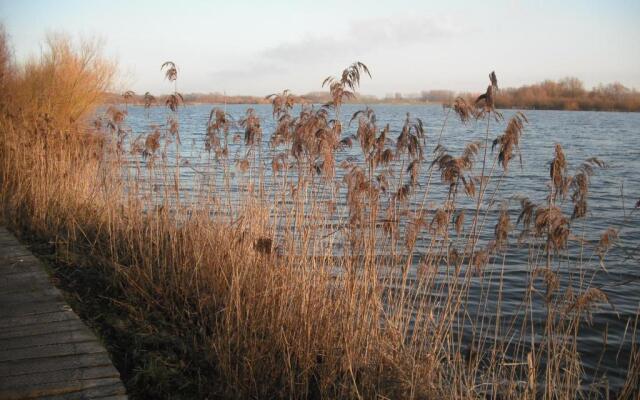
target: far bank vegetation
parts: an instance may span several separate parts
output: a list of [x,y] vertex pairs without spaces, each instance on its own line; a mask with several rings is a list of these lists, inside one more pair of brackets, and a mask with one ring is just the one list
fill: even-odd
[[[574,77],[568,77],[557,81],[551,80],[515,88],[501,89],[500,95],[496,100],[496,108],[501,109],[523,109],[587,111],[609,111],[640,112],[640,93],[634,88],[629,88],[618,82],[601,84],[588,90],[582,81]],[[399,92],[387,94],[383,97],[363,94],[358,94],[353,98],[347,99],[345,103],[364,104],[451,104],[459,96],[471,101],[477,97],[480,93],[459,93],[449,90],[424,90],[418,93],[404,94]],[[190,93],[184,95],[185,104],[271,104],[267,97],[246,95],[229,95],[218,92],[210,93]],[[124,94],[112,93],[108,95],[108,102],[114,104],[122,103],[125,96],[128,103],[142,105],[147,102],[148,97],[141,93],[137,94],[129,91]],[[326,104],[331,97],[328,92],[317,91],[294,97],[299,104]],[[164,96],[158,96],[157,105],[164,105]]]

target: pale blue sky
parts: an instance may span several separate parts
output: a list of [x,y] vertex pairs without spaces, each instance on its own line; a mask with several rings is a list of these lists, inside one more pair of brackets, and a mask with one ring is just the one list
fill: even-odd
[[576,76],[588,86],[615,81],[640,89],[640,1],[475,1],[471,2],[411,0],[345,1],[338,0],[292,1],[148,1],[98,0],[90,1],[0,0],[0,18],[10,36],[18,60],[38,53],[43,39],[48,31],[64,31],[76,36],[97,36],[106,40],[106,53],[119,61],[122,78],[120,87],[140,92],[166,92],[171,89],[158,69],[164,60],[174,60],[180,69],[179,89],[184,92],[225,91],[229,94],[263,95],[288,88],[297,93],[319,90],[323,79],[356,60],[366,63],[372,71],[373,80],[362,81],[362,93],[381,95],[394,92],[412,93],[427,89],[445,89],[479,91],[487,84],[487,74],[495,68],[502,86],[516,86],[541,80]]

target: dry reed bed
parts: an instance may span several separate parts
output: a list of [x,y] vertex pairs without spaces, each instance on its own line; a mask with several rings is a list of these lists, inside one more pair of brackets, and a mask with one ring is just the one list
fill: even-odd
[[[273,152],[263,153],[261,121],[251,109],[235,127],[224,110],[212,110],[205,140],[211,163],[201,174],[221,178],[212,190],[210,179],[191,195],[181,192],[180,129],[177,118],[183,100],[177,89],[178,68],[171,61],[162,66],[175,91],[167,98],[167,123],[137,138],[130,138],[126,126],[126,103],[134,93],[125,92],[125,109],[111,107],[99,124],[87,122],[116,70],[90,43],[74,48],[66,38],[53,38],[42,57],[20,68],[12,66],[3,40],[2,86],[0,149],[3,219],[11,228],[53,242],[60,257],[71,257],[111,276],[124,295],[113,302],[147,324],[149,335],[162,333],[175,339],[191,358],[181,361],[190,395],[244,398],[554,398],[599,397],[607,391],[600,386],[585,386],[577,341],[579,330],[592,309],[608,302],[605,292],[589,285],[586,263],[603,261],[620,232],[613,226],[595,247],[579,239],[572,227],[588,210],[588,187],[595,170],[606,165],[592,158],[571,175],[560,145],[551,157],[550,184],[546,199],[524,200],[516,222],[503,207],[494,226],[486,220],[500,196],[500,184],[520,155],[519,142],[526,139],[526,116],[519,112],[505,124],[504,135],[490,139],[489,124],[505,123],[493,104],[499,94],[497,76],[492,72],[486,93],[472,103],[457,98],[445,116],[440,131],[428,138],[422,122],[409,116],[398,132],[378,125],[373,110],[365,109],[350,118],[357,134],[343,135],[341,106],[370,71],[358,62],[325,81],[333,100],[324,107],[303,109],[300,115],[291,115],[295,99],[289,91],[270,96],[278,128],[270,135]],[[501,318],[500,305],[493,315],[487,312],[491,296],[501,296],[508,247],[514,245],[515,226],[530,245],[529,287],[523,300],[522,315]],[[450,154],[441,139],[449,117],[466,122],[479,119],[488,128],[460,154]],[[568,283],[558,278],[571,240],[593,258],[575,267],[576,280]],[[639,353],[634,342],[625,386],[618,391],[619,398],[638,396]],[[433,211],[428,209],[430,187],[445,184],[449,197]],[[351,145],[361,148],[358,162],[336,165],[336,153]],[[482,276],[480,303],[468,304],[469,288]],[[239,129],[243,152],[229,155],[229,142]],[[338,231],[329,235],[314,226],[335,224],[335,214],[343,215]],[[476,207],[463,213],[457,205],[466,196]],[[545,318],[534,318],[533,307],[543,302]],[[409,278],[413,258],[419,259],[417,279]],[[418,182],[420,168],[429,169],[427,182]],[[335,179],[337,167],[346,171],[343,183]],[[149,108],[155,99],[148,93],[144,100]],[[426,244],[426,250],[415,251],[418,240]],[[488,231],[494,239],[488,242],[479,240]],[[240,187],[228,177],[237,171]],[[635,336],[637,319],[628,328]],[[416,198],[419,184],[423,198]],[[152,318],[161,314],[162,324]]]

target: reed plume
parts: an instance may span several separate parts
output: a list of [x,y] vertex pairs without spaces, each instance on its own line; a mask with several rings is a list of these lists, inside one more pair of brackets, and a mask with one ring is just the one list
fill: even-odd
[[173,82],[177,80],[178,75],[178,71],[176,66],[174,62],[170,61],[167,61],[162,64],[161,69],[165,71],[165,78],[171,82]]
[[367,74],[371,79],[371,74],[367,66],[363,63],[358,61],[345,68],[339,78],[332,76],[327,77],[322,83],[322,87],[328,86],[332,100],[327,105],[327,106],[336,108],[336,112],[339,116],[341,106],[345,100],[355,98],[355,90],[359,87],[362,74]]
[[149,109],[152,105],[156,103],[156,99],[149,91],[145,92],[143,99],[145,109]]
[[492,151],[497,146],[499,146],[499,150],[498,161],[507,172],[509,163],[513,156],[514,148],[518,155],[522,169],[522,159],[519,146],[519,142],[524,128],[524,123],[528,122],[526,116],[521,112],[516,112],[514,116],[510,119],[504,134],[494,140],[492,146]]
[[605,168],[607,167],[604,162],[595,157],[589,158],[579,167],[577,172],[570,181],[570,187],[573,188],[573,192],[571,196],[571,200],[574,204],[574,209],[571,219],[576,219],[584,217],[587,212],[587,203],[589,186],[591,177],[594,173],[594,167]]
[[[455,398],[564,399],[601,397],[587,382],[579,346],[583,315],[608,299],[604,289],[591,284],[589,257],[581,257],[584,245],[592,245],[602,258],[622,244],[623,229],[613,228],[601,234],[599,242],[581,238],[569,215],[574,204],[548,199],[521,199],[517,223],[530,237],[525,250],[512,246],[511,212],[501,192],[504,172],[477,166],[478,153],[489,142],[467,142],[459,154],[450,153],[440,141],[427,151],[427,124],[407,114],[403,121],[382,125],[372,109],[365,108],[350,118],[354,126],[341,127],[340,106],[369,70],[357,63],[329,82],[333,108],[304,105],[294,115],[295,97],[288,91],[270,96],[274,125],[262,123],[256,110],[248,110],[237,124],[225,110],[214,108],[201,126],[206,152],[189,158],[189,187],[180,188],[175,173],[185,162],[180,160],[178,106],[167,108],[167,122],[131,136],[126,111],[114,106],[91,128],[76,121],[92,116],[96,103],[77,96],[107,91],[105,66],[81,70],[94,59],[58,44],[51,54],[24,70],[1,72],[16,97],[15,104],[0,97],[0,199],[3,223],[56,249],[55,258],[72,261],[52,267],[60,280],[84,278],[80,299],[106,302],[96,313],[126,374],[132,397],[167,398]],[[590,181],[602,162],[588,159],[571,180],[562,148],[558,147],[550,168],[551,186],[559,201],[569,189],[576,204],[586,201]],[[520,149],[526,118],[517,113],[497,140],[494,164],[506,170]],[[456,99],[452,109],[474,136],[483,110]],[[494,116],[498,83],[494,73],[490,75],[491,92],[477,103]],[[504,294],[521,293],[522,307],[506,309]],[[178,69],[171,62],[161,68],[174,87]],[[227,170],[229,147],[238,149],[234,157],[236,171]],[[547,292],[541,305],[537,287],[542,280]],[[630,368],[628,388],[634,388],[636,369]],[[523,284],[506,290],[503,285],[521,280]],[[538,265],[546,249],[548,267]],[[31,92],[38,81],[43,93]],[[463,187],[468,196],[456,196]],[[175,154],[167,149],[175,141]],[[271,135],[270,148],[263,139]],[[429,179],[437,171],[441,179]]]

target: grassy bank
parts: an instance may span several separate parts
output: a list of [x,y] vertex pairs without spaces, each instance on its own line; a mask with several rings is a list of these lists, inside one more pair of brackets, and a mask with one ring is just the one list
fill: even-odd
[[[523,200],[516,223],[504,207],[494,225],[486,217],[497,210],[501,181],[518,159],[520,140],[526,140],[526,115],[518,114],[506,122],[495,109],[495,74],[482,101],[472,105],[459,98],[445,116],[439,133],[427,139],[421,121],[409,117],[392,139],[389,127],[378,126],[374,113],[366,108],[352,117],[358,133],[352,138],[342,136],[341,105],[369,77],[367,67],[357,62],[326,82],[332,97],[328,107],[291,114],[294,98],[287,92],[271,97],[277,124],[268,153],[259,144],[263,135],[260,119],[251,111],[235,126],[223,110],[213,110],[207,128],[207,164],[199,169],[194,191],[182,192],[180,127],[177,119],[183,99],[176,91],[166,100],[168,122],[139,137],[129,137],[125,110],[112,107],[98,120],[94,114],[116,71],[92,44],[72,45],[67,38],[52,38],[41,57],[23,66],[11,65],[6,41],[0,41],[2,97],[0,101],[0,200],[3,222],[25,238],[43,245],[64,288],[78,296],[80,311],[103,332],[132,393],[141,398],[548,398],[568,399],[608,395],[606,384],[586,386],[576,338],[593,308],[607,305],[606,293],[589,285],[588,263],[604,260],[609,246],[621,232],[614,226],[595,244],[582,239],[579,221],[587,215],[589,182],[603,162],[590,158],[576,171],[569,171],[561,146],[551,155],[550,185],[541,199]],[[496,318],[481,312],[469,318],[469,309],[482,308],[501,293],[508,246],[515,246],[516,236],[524,237],[530,261],[527,277],[530,283],[520,315]],[[450,154],[443,145],[448,120],[479,121],[478,141],[468,143],[461,154]],[[637,397],[640,357],[636,346],[629,359],[626,385],[615,393],[621,399]],[[336,154],[348,145],[359,149],[358,161],[336,164]],[[442,184],[449,192],[445,202],[430,207],[429,189]],[[573,250],[598,258],[568,267],[566,262]],[[481,283],[480,305],[467,303],[471,285]],[[163,67],[171,86],[179,78],[176,66],[169,62]],[[243,147],[239,154],[230,154],[228,144],[237,136]],[[497,138],[489,137],[489,124],[500,124],[505,132]],[[419,258],[418,278],[409,278],[412,260]],[[534,304],[544,304],[544,318],[533,315]],[[427,181],[418,181],[420,168],[429,168]],[[347,171],[344,181],[335,178],[338,167]],[[635,336],[637,319],[630,321],[630,332]],[[416,249],[418,240],[426,242],[426,249]],[[479,240],[488,231],[492,241]],[[566,272],[576,279],[558,279]],[[462,202],[473,207],[463,212]]]

